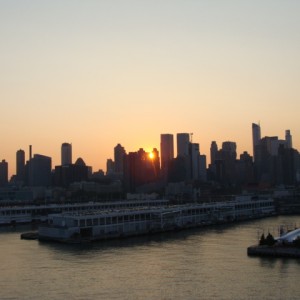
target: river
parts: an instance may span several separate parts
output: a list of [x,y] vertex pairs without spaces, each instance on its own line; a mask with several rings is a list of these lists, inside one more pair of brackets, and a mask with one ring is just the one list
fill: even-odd
[[182,231],[81,245],[68,245],[20,239],[20,232],[30,231],[30,226],[4,227],[0,228],[0,260],[1,266],[0,299],[134,299],[300,299],[300,259],[267,258],[247,257],[246,247],[256,243],[262,230],[269,231],[276,235],[279,224],[300,225],[300,216],[280,216],[228,225]]

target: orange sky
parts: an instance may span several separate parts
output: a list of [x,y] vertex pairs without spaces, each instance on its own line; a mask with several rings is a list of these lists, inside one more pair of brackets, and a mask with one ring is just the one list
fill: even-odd
[[294,1],[179,1],[98,1],[76,2],[64,1],[8,1],[1,4],[0,15],[0,99],[1,103],[0,158],[9,161],[10,176],[15,173],[15,154],[18,149],[24,149],[28,158],[28,145],[33,144],[33,152],[51,156],[53,160],[53,166],[60,164],[60,147],[63,142],[73,143],[73,160],[80,156],[95,170],[106,169],[106,158],[113,158],[113,147],[120,142],[127,151],[135,151],[142,147],[147,150],[155,147],[159,149],[161,133],[193,132],[193,141],[200,143],[200,152],[208,155],[211,141],[215,139],[220,147],[222,142],[228,140],[237,142],[239,153],[247,149],[252,155],[251,132],[251,122],[261,122],[262,135],[276,135],[283,139],[285,129],[291,129],[294,147],[299,150],[299,120],[300,103],[298,99],[300,72],[299,48],[300,44],[300,24],[298,18],[300,2]]

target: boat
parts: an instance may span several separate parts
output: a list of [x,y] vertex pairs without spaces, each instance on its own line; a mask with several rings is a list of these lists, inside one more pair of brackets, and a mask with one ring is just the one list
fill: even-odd
[[236,199],[232,201],[224,202],[206,203],[200,204],[172,205],[157,207],[141,207],[117,209],[68,212],[57,214],[52,214],[48,216],[48,223],[39,225],[38,232],[38,238],[42,241],[46,240],[70,243],[77,243],[123,237],[190,228],[250,219],[275,215],[274,200],[269,198],[263,199],[254,199],[250,197],[246,199]]

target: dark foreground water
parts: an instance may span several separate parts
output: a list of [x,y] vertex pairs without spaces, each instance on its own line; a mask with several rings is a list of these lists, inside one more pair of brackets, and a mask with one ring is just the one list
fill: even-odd
[[201,229],[196,229],[173,233],[105,242],[86,245],[65,245],[24,240],[20,240],[20,232],[28,231],[31,227],[0,228],[0,299],[300,299],[300,259],[251,258],[246,255],[247,246],[257,243],[258,231],[262,228],[276,231],[279,224],[300,224],[300,217],[292,216],[290,217],[275,217],[232,225]]

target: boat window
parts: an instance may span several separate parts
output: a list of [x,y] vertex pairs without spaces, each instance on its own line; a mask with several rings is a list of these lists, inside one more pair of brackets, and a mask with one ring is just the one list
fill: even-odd
[[92,219],[88,219],[86,220],[87,222],[87,226],[92,226]]
[[98,225],[99,221],[98,218],[94,218],[93,221],[93,225]]
[[111,217],[106,217],[106,223],[107,225],[111,224]]
[[117,217],[112,217],[112,224],[117,224]]
[[105,219],[104,218],[100,218],[100,225],[105,225]]
[[118,221],[119,225],[121,223],[123,223],[123,216],[118,216]]
[[80,227],[84,227],[85,225],[85,221],[86,220],[82,219],[80,221]]

